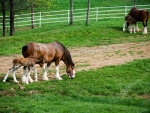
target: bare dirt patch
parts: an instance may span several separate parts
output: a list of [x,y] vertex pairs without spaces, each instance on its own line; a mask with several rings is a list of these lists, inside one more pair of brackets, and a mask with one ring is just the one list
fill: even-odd
[[[86,47],[82,47],[78,48],[69,49],[70,52],[74,62],[75,62],[76,66],[76,72],[83,70],[86,70],[100,68],[105,66],[114,65],[124,64],[128,62],[132,61],[136,59],[141,59],[150,58],[150,42],[142,42],[138,43],[130,43],[120,44],[116,44],[105,46]],[[22,56],[21,53],[20,55],[16,55],[7,57],[3,56],[0,57],[0,73],[1,73],[5,74],[8,69],[12,67],[12,59],[16,58],[14,57]],[[54,78],[55,74],[55,69],[54,62],[50,68],[54,71],[52,71],[48,74],[49,78]],[[60,73],[61,75],[65,74],[65,66],[62,61],[61,63],[60,61]],[[42,71],[42,70],[37,64],[36,67],[38,70],[38,72],[41,72],[40,74],[42,74]],[[22,68],[20,68],[17,72],[18,75],[20,76],[22,72]],[[41,77],[43,75],[38,75]]]

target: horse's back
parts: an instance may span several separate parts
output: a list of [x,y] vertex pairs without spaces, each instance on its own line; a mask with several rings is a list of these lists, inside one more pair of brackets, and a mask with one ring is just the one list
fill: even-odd
[[144,10],[139,10],[135,8],[132,8],[129,13],[128,15],[132,16],[132,17],[138,21],[145,21],[146,20],[148,15],[147,16],[148,11]]
[[64,53],[63,50],[63,49],[60,43],[58,42],[54,42],[46,44],[32,42],[30,43],[29,43],[22,47],[22,53],[25,58],[27,57],[42,58],[46,61],[50,61],[51,59],[56,58],[62,57],[63,53]]

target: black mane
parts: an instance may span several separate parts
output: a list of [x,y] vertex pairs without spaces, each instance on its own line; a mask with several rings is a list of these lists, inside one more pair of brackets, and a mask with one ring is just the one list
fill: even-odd
[[74,65],[73,60],[72,62],[72,58],[69,51],[68,50],[62,43],[58,42],[56,43],[59,43],[64,50],[65,54],[67,58],[68,59],[66,59],[68,64],[70,65]]

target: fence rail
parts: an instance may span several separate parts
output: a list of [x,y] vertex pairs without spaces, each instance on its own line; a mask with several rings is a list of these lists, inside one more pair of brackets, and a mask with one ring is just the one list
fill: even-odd
[[[126,16],[129,11],[133,6],[118,6],[114,7],[100,7],[90,8],[90,11],[89,20],[94,20],[96,21],[101,20],[107,18],[107,19],[116,18],[124,18],[124,16]],[[70,17],[70,10],[61,10],[59,11],[41,12],[33,13],[34,17],[34,23],[35,25],[40,27],[45,24],[52,23],[64,22],[69,23]],[[15,15],[15,23],[14,21],[15,27],[24,26],[31,26],[31,13],[27,13],[29,14],[25,14]],[[74,9],[73,12],[73,20],[75,21],[79,21],[86,20],[87,7],[83,9]],[[136,7],[139,9],[143,9],[150,10],[150,5],[137,5]],[[9,17],[7,16],[8,18],[6,20],[6,26],[9,27]],[[0,21],[0,25],[2,28],[2,21]],[[1,16],[0,16],[1,19],[3,17]]]

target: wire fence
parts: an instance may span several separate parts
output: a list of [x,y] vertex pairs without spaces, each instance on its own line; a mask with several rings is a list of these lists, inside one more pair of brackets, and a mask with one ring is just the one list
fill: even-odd
[[[119,18],[123,18],[127,15],[129,11],[133,6],[117,6],[113,7],[100,7],[90,8],[90,11],[89,20],[95,20],[97,22],[99,20],[106,19]],[[70,19],[70,10],[61,10],[59,11],[41,12],[37,12],[32,14],[34,18],[34,25],[38,27],[42,27],[42,25],[47,24],[57,23],[62,22],[69,23]],[[29,14],[25,14],[15,15],[15,20],[14,22],[15,28],[18,27],[32,26],[31,25],[31,13],[27,13]],[[85,9],[74,9],[73,12],[73,21],[86,21],[87,8],[83,8]],[[137,5],[135,6],[139,9],[143,9],[150,10],[150,5]],[[9,27],[9,16],[7,16],[6,23],[6,27]],[[0,25],[2,29],[2,21],[0,21]],[[2,18],[2,16],[0,16],[1,20]]]

